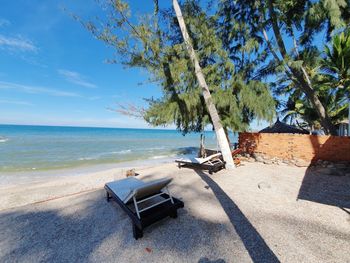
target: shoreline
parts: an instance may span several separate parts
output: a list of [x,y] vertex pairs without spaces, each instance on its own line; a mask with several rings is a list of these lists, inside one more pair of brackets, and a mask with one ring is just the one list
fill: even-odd
[[[46,175],[61,173],[65,174],[69,171],[89,169],[96,166],[116,167],[125,165],[124,163],[151,163],[158,163],[154,160],[170,159],[189,154],[197,154],[200,142],[199,133],[191,133],[184,136],[179,131],[171,130],[114,129],[106,129],[71,127],[17,126],[0,126],[0,136],[5,136],[2,143],[0,139],[0,179],[6,176],[6,182],[0,180],[0,184],[8,184],[12,175],[18,175],[22,177],[26,175]],[[206,135],[205,148],[217,148],[214,133],[208,131],[202,134]],[[234,135],[231,141],[238,141]]]
[[[182,153],[174,153],[170,152],[162,153],[157,153],[152,156],[144,156],[142,155],[130,158],[122,158],[126,155],[130,153],[130,150],[121,151],[119,152],[123,154],[121,156],[117,156],[112,159],[102,159],[86,157],[80,157],[76,160],[70,160],[66,163],[55,165],[49,164],[44,166],[32,167],[11,167],[9,170],[6,166],[0,167],[0,176],[5,175],[10,176],[16,174],[22,175],[27,174],[34,174],[38,173],[43,174],[49,174],[54,173],[57,171],[66,171],[83,170],[89,168],[101,166],[112,167],[118,166],[122,166],[126,164],[141,163],[152,163],[165,160],[171,160],[185,156],[191,156],[197,153],[197,150],[192,150],[196,147],[188,146],[188,152]],[[1,186],[1,180],[0,183]]]
[[49,176],[47,174],[34,177],[31,175],[25,174],[26,177],[22,177],[22,181],[18,182],[18,175],[14,178],[17,182],[4,185],[0,185],[0,211],[20,207],[31,204],[39,203],[83,192],[86,192],[103,188],[105,183],[120,179],[125,178],[126,174],[126,170],[135,168],[136,172],[142,177],[154,169],[164,169],[166,172],[168,166],[171,169],[177,168],[175,163],[170,160],[166,159],[165,160],[149,163],[131,163],[125,163],[111,167],[101,166],[87,167],[82,170],[71,170],[62,175],[57,176],[57,171],[51,173],[54,173]]
[[121,174],[127,170],[135,168],[140,169],[151,167],[174,162],[175,159],[180,157],[178,155],[173,157],[155,158],[112,163],[88,164],[83,165],[74,167],[57,169],[43,170],[22,171],[18,172],[0,172],[0,189],[5,189],[11,187],[17,186],[30,183],[30,184],[41,183],[52,181],[59,179],[66,178],[83,176],[84,175],[102,172],[110,170],[120,170]]

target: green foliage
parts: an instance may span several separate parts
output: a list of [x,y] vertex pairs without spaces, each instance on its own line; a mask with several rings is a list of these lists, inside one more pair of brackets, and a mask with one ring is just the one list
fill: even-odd
[[326,59],[324,60],[322,65],[325,72],[330,78],[337,88],[338,87],[346,89],[350,89],[350,31],[348,32],[342,32],[338,35],[334,36],[331,46],[326,46],[325,49]]
[[[333,123],[338,123],[347,117],[348,111],[348,98],[350,94],[350,33],[342,32],[339,34],[334,36],[330,45],[325,47],[324,58],[314,59],[311,64],[314,68],[313,73],[309,73],[317,87],[319,95]],[[305,125],[309,127],[312,127],[319,123],[317,114],[310,104],[307,99],[302,93],[298,93],[296,88],[292,86],[284,87],[284,91],[290,93],[289,99],[280,112],[285,115],[284,120],[294,122],[298,119],[303,120]],[[311,58],[307,61],[311,62]]]
[[330,105],[332,105],[331,114],[336,122],[340,121],[346,118],[347,114],[348,100],[350,97],[350,30],[339,33],[339,35],[335,35],[332,40],[331,45],[325,47],[325,57],[321,64],[322,66],[322,73],[325,79],[321,85],[326,86],[327,91],[332,94],[330,102]]
[[[243,67],[253,79],[262,80],[271,77],[277,80],[270,84],[276,96],[278,110],[284,107],[288,111],[290,105],[298,105],[298,101],[302,100],[306,108],[301,111],[298,107],[294,107],[294,112],[306,114],[311,111],[312,118],[307,118],[309,123],[313,119],[321,124],[327,132],[335,133],[332,107],[326,103],[333,101],[329,97],[331,93],[324,85],[325,76],[320,76],[320,63],[322,50],[318,50],[320,35],[326,35],[325,40],[329,40],[333,34],[347,28],[349,24],[349,1],[343,0],[260,0],[240,0],[234,1],[222,0],[220,14],[222,23],[224,44],[235,51],[250,43],[259,43],[259,48],[255,50],[252,57],[236,58],[240,61],[244,61]],[[281,96],[288,98],[286,102],[281,100]],[[234,33],[229,32],[233,29]],[[249,68],[253,65],[252,70]]]
[[[131,12],[127,2],[117,1],[109,1],[105,9],[108,13],[107,20],[97,23],[85,23],[86,28],[92,32],[96,37],[114,48],[116,52],[116,59],[111,62],[121,63],[128,67],[138,67],[146,70],[150,75],[150,80],[159,84],[162,88],[163,96],[157,99],[146,99],[149,106],[145,110],[143,116],[148,123],[155,126],[163,126],[174,124],[184,133],[203,130],[211,121],[208,113],[195,75],[194,68],[190,60],[172,9],[166,10],[160,10],[155,0],[154,14],[145,14],[136,18],[131,16]],[[254,53],[259,49],[259,43],[253,38],[245,42],[243,46],[232,49],[224,44],[221,38],[222,34],[227,34],[222,31],[222,24],[218,15],[211,15],[202,8],[198,1],[188,1],[183,2],[182,10],[192,43],[197,55],[211,93],[224,127],[237,131],[248,129],[250,123],[254,118],[271,120],[274,114],[274,101],[266,84],[252,77],[255,65]],[[241,29],[242,34],[248,35],[248,27]],[[250,58],[239,61],[233,56],[241,57]]]
[[[302,119],[309,126],[319,123],[329,132],[334,132],[333,126],[345,112],[344,99],[347,95],[349,83],[349,55],[347,31],[349,30],[350,16],[349,0],[239,0],[235,1],[225,0],[218,1],[216,6],[212,0],[210,10],[205,9],[199,0],[183,0],[182,9],[192,42],[216,106],[225,128],[237,131],[247,129],[253,118],[271,120],[274,114],[274,105],[289,119]],[[110,62],[121,63],[128,67],[138,67],[147,71],[151,81],[158,83],[162,88],[163,94],[161,98],[147,100],[149,106],[143,112],[144,119],[154,126],[175,124],[182,132],[199,131],[211,122],[196,79],[193,66],[188,56],[173,10],[158,9],[158,0],[154,0],[155,7],[153,13],[133,16],[128,4],[120,0],[107,0],[104,10],[107,12],[106,19],[84,24],[96,37],[116,49],[116,58]],[[317,42],[323,34],[328,42],[334,34],[333,46],[326,49],[326,60]],[[270,89],[277,96],[273,99],[270,94]],[[344,34],[336,35],[344,30]]]

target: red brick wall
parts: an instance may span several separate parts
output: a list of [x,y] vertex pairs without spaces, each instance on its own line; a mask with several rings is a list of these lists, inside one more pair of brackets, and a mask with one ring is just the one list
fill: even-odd
[[276,157],[287,160],[296,159],[302,159],[306,161],[314,162],[318,160],[318,159],[330,161],[350,161],[350,137],[330,136],[305,135],[297,134],[280,134],[258,133],[239,133],[239,145],[245,152],[254,153],[252,152],[263,154],[270,157]]

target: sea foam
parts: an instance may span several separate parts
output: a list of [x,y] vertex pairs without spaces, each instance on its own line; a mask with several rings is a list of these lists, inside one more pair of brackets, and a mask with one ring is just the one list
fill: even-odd
[[129,148],[128,150],[124,150],[118,151],[109,152],[109,154],[121,154],[130,153],[131,151]]
[[131,152],[131,150],[130,149],[126,149],[128,150],[115,151],[99,153],[89,157],[82,157],[78,158],[79,161],[92,160],[97,160],[105,156],[109,156],[112,155],[112,156],[116,154],[126,154]]
[[0,137],[0,143],[5,142],[9,141],[8,140],[8,138],[2,137]]

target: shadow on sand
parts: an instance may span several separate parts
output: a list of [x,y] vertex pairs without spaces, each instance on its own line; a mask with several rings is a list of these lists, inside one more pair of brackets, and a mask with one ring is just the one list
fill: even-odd
[[[349,160],[350,153],[350,149],[348,149],[348,156],[343,156],[335,154],[331,155],[329,154],[334,152],[334,147],[338,147],[339,143],[334,144],[334,140],[341,140],[341,137],[337,138],[331,137],[324,142],[321,141],[320,136],[310,136],[310,141],[313,148],[314,157],[306,171],[298,195],[298,199],[310,201],[328,205],[336,206],[348,213],[350,212],[345,209],[350,207],[350,178],[349,174],[350,170],[350,164],[343,160]],[[329,160],[335,162],[342,162],[337,164],[330,164],[329,167],[325,167],[315,166],[318,160]],[[345,140],[350,139],[350,138],[342,138]]]
[[239,208],[234,202],[221,188],[212,178],[202,171],[196,169],[196,172],[202,179],[211,189],[227,215],[229,219],[235,230],[241,239],[253,262],[280,262],[278,258],[265,242],[263,238],[249,221]]
[[[180,209],[178,219],[165,219],[145,230],[145,236],[139,240],[134,240],[129,219],[123,211],[113,202],[106,203],[104,189],[69,197],[59,202],[52,201],[35,205],[31,205],[0,212],[0,262],[101,262],[155,262],[180,260],[203,263],[207,262],[224,263],[224,259],[236,258],[238,262],[251,262],[243,246],[245,246],[254,262],[278,262],[277,258],[268,248],[264,241],[234,203],[225,194],[206,174],[200,174],[203,180],[210,184],[215,193],[235,227],[238,234],[232,233],[227,225],[198,216],[186,208],[186,202],[190,203],[192,197],[196,201],[203,192],[189,185],[187,189],[182,187],[182,191],[191,191],[191,196],[185,202],[185,209]],[[234,240],[238,240],[240,237],[245,245],[238,245]],[[145,250],[150,247],[151,253]],[[236,236],[229,236],[230,232]]]
[[[277,257],[254,227],[230,198],[208,175],[201,171],[197,171],[199,176],[212,190],[228,217],[236,232],[235,234],[224,224],[196,216],[186,209],[186,202],[191,202],[191,198],[185,201],[185,209],[180,209],[178,219],[166,219],[145,230],[145,235],[142,239],[137,241],[132,238],[131,225],[129,219],[114,202],[106,203],[104,190],[100,190],[67,198],[62,202],[51,201],[44,204],[26,206],[1,212],[0,221],[0,262],[73,262],[94,261],[115,262],[148,262],[161,260],[163,255],[171,255],[170,259],[189,259],[202,263],[209,262],[222,263],[226,261],[222,258],[231,259],[236,258],[237,262],[279,262]],[[188,185],[188,189],[182,187],[182,191],[191,191],[194,200],[198,200],[197,196],[204,193]],[[234,240],[242,240],[243,245],[238,245]],[[145,251],[146,246],[152,249],[151,253]]]

